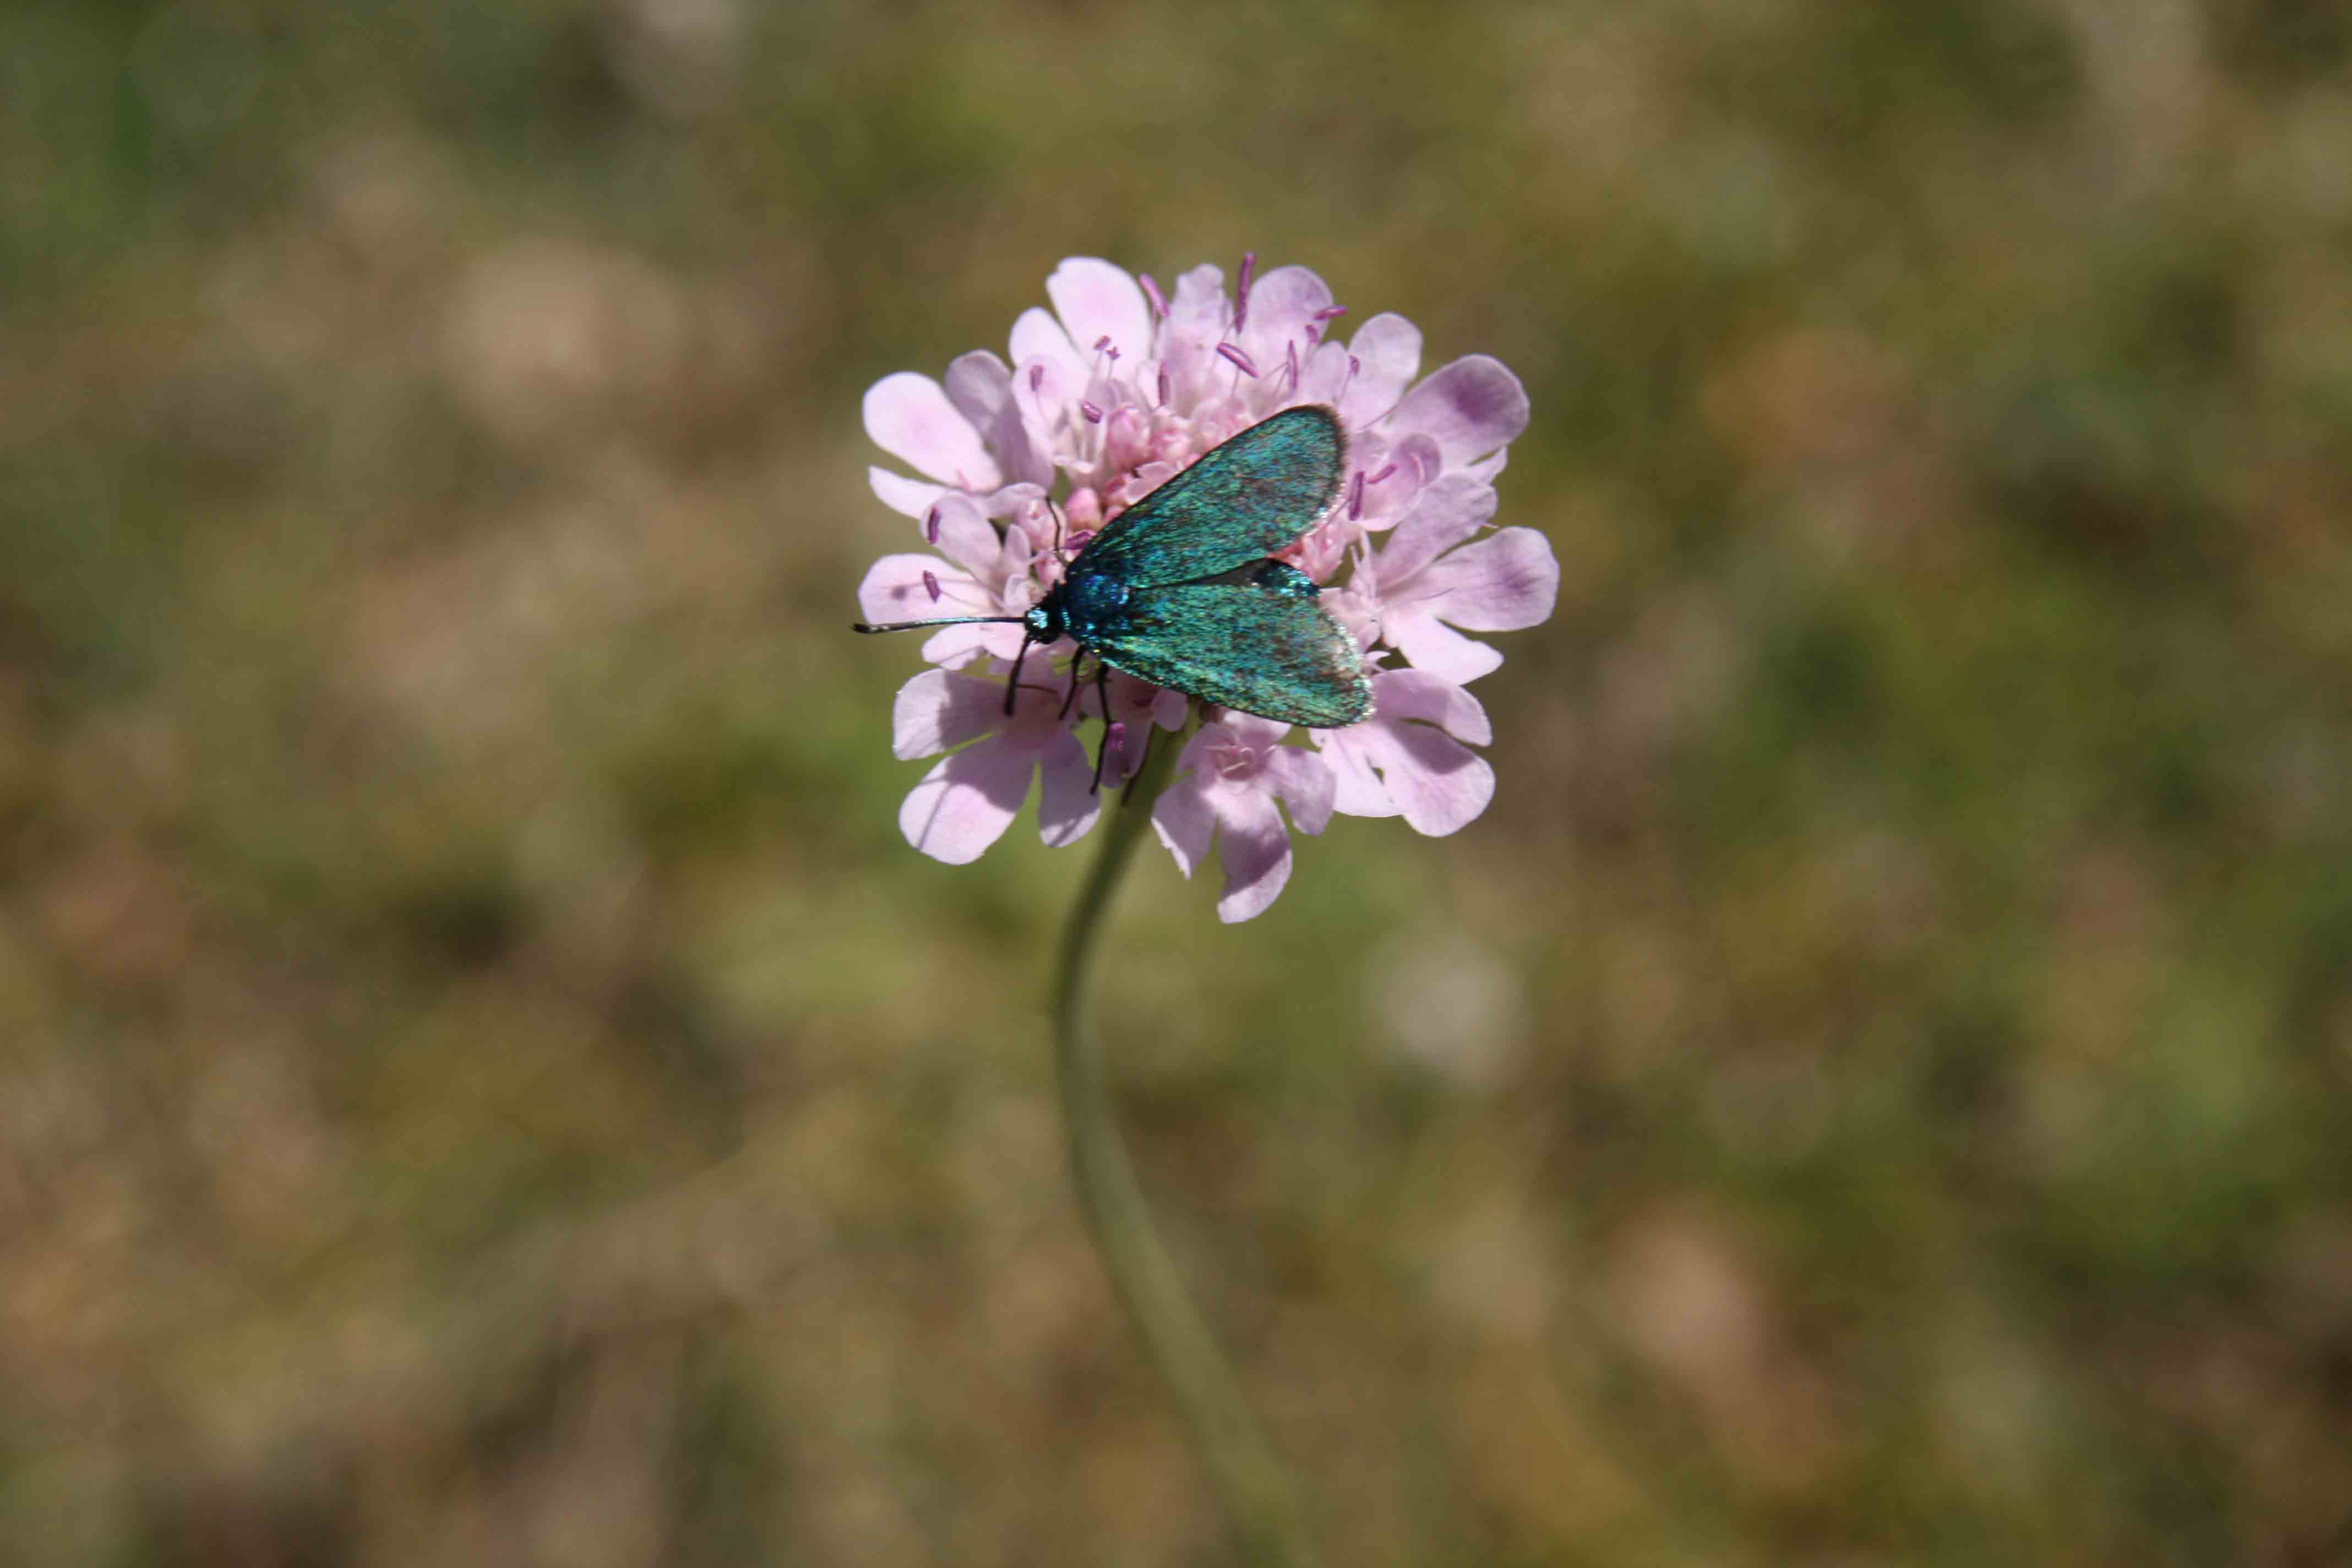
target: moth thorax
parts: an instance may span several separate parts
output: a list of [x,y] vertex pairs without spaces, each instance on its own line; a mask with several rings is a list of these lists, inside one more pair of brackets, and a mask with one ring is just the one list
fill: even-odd
[[1129,592],[1126,584],[1111,575],[1089,572],[1075,576],[1068,582],[1068,613],[1072,621],[1081,625],[1092,623],[1117,613],[1129,600]]

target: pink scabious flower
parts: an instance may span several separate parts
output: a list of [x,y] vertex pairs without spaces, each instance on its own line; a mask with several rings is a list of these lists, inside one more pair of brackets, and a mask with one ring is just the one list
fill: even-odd
[[[1154,828],[1187,877],[1216,843],[1226,872],[1220,918],[1245,921],[1269,906],[1290,874],[1287,828],[1319,834],[1331,814],[1398,817],[1424,834],[1452,833],[1480,815],[1494,793],[1493,769],[1470,748],[1492,742],[1486,711],[1463,688],[1503,661],[1493,647],[1463,634],[1527,628],[1549,616],[1559,568],[1542,533],[1493,526],[1496,479],[1529,413],[1518,379],[1490,356],[1467,355],[1420,378],[1422,333],[1400,315],[1376,314],[1340,342],[1341,308],[1315,272],[1290,266],[1258,274],[1246,256],[1233,291],[1214,265],[1181,273],[1171,292],[1098,258],[1066,258],[1045,282],[1052,310],[1031,308],[1013,323],[1007,359],[983,350],[958,357],[940,380],[902,371],[868,388],[863,407],[867,435],[914,475],[877,466],[868,475],[877,499],[916,522],[928,551],[885,555],[860,584],[861,608],[874,623],[962,615],[1018,616],[1058,582],[1074,538],[1057,539],[1050,496],[1079,533],[1097,529],[1213,447],[1282,409],[1310,403],[1334,408],[1348,436],[1348,469],[1331,512],[1282,555],[1325,589],[1323,602],[1356,636],[1373,681],[1374,711],[1360,724],[1293,740],[1286,724],[1212,710],[1180,757],[1176,778],[1154,807]],[[968,863],[1001,837],[1036,785],[1041,835],[1050,846],[1076,842],[1100,814],[1079,723],[1108,726],[1107,785],[1135,770],[1152,729],[1181,730],[1194,703],[1123,675],[1112,681],[1108,715],[1090,690],[1066,708],[1061,684],[1037,673],[1073,645],[1032,650],[1013,714],[1005,714],[1003,679],[1023,649],[1020,625],[940,627],[921,647],[933,669],[912,679],[898,698],[895,746],[904,759],[945,753],[908,797],[899,820],[911,845],[948,863]]]

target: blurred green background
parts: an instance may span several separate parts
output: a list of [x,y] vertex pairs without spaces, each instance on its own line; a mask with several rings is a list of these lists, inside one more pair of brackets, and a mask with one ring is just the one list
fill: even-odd
[[1361,319],[1393,309],[1426,329],[1430,363],[1491,352],[1525,378],[1537,413],[1501,483],[1504,521],[1545,529],[1564,566],[1555,621],[1500,640],[1493,809],[1453,839],[1341,818],[1264,920],[1232,929],[1152,851],[1111,935],[1103,1019],[1144,1178],[1339,1563],[2320,1564],[2352,1556],[2352,15],[2323,0],[1734,0],[1458,6],[754,5],[740,1],[18,4],[0,14],[0,1561],[34,1564],[1218,1563],[1214,1510],[1093,1262],[1064,1183],[1041,998],[1046,949],[1085,862],[1019,826],[977,867],[944,868],[903,845],[887,715],[915,650],[846,635],[865,564],[910,536],[865,489],[864,386],[1003,339],[1058,258],[1311,265]]

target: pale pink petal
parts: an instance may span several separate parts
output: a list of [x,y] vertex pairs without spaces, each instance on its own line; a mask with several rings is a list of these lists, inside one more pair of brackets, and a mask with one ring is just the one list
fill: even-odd
[[1003,482],[999,468],[970,422],[957,410],[937,381],[913,373],[900,372],[885,377],[867,389],[864,401],[864,426],[875,443],[929,478],[970,489],[992,490]]
[[1496,782],[1491,766],[1444,732],[1423,723],[1376,722],[1369,726],[1370,760],[1380,768],[1390,795],[1409,826],[1426,836],[1440,837],[1451,834],[1479,816],[1491,800]]
[[1403,590],[1402,595],[1464,629],[1490,632],[1514,630],[1540,624],[1554,612],[1559,569],[1547,537],[1535,530],[1517,527],[1504,530],[1434,561]]
[[895,697],[893,710],[893,753],[902,760],[911,760],[954,748],[990,731],[1002,722],[1001,693],[995,683],[929,669],[910,679]]
[[1217,907],[1221,921],[1234,923],[1252,919],[1272,904],[1288,880],[1292,861],[1287,833],[1271,800],[1260,793],[1237,791],[1219,802],[1219,856],[1225,873],[1224,889]]
[[[1003,544],[995,529],[984,515],[980,501],[960,492],[950,490],[934,503],[939,527],[938,549],[956,564],[983,582],[996,575]],[[924,521],[928,531],[930,513],[927,512]]]
[[1472,355],[1452,362],[1413,387],[1387,416],[1386,428],[1396,433],[1420,432],[1433,437],[1449,464],[1469,462],[1507,444],[1526,428],[1530,412],[1523,385],[1508,369],[1487,355]]
[[1222,271],[1216,265],[1204,263],[1179,275],[1171,301],[1171,311],[1162,331],[1163,342],[1179,343],[1202,352],[1213,353],[1214,344],[1223,338],[1232,320],[1232,302],[1225,293]]
[[1103,797],[1093,791],[1093,762],[1076,737],[1067,729],[1055,730],[1039,757],[1041,782],[1038,818],[1041,839],[1051,847],[1062,847],[1075,843],[1090,830],[1099,815]]
[[919,518],[944,495],[958,493],[950,487],[910,479],[878,466],[869,467],[869,485],[877,498],[892,510],[907,516]]
[[1014,385],[1016,395],[1022,390],[1025,367],[1041,362],[1051,367],[1070,396],[1078,396],[1088,381],[1088,359],[1073,343],[1059,320],[1050,311],[1033,306],[1017,318],[1010,338],[1011,358],[1015,368]]
[[1399,809],[1372,766],[1369,744],[1371,724],[1361,723],[1343,730],[1315,731],[1314,736],[1335,782],[1334,809],[1339,814],[1368,818],[1399,816]]
[[1376,568],[1384,595],[1419,574],[1447,549],[1471,537],[1494,518],[1498,500],[1492,487],[1450,472],[1422,489],[1412,507],[1394,529],[1376,560]]
[[1499,448],[1486,457],[1461,466],[1459,471],[1490,484],[1506,469],[1508,457],[1507,448]]
[[1296,395],[1297,402],[1336,406],[1343,391],[1351,378],[1348,368],[1349,355],[1348,350],[1337,342],[1326,341],[1304,358],[1299,384]]
[[1010,662],[1018,655],[1025,637],[1024,629],[1017,624],[999,623],[966,625],[941,628],[924,641],[919,656],[928,662],[950,668],[963,667],[981,656],[993,657]]
[[1358,361],[1358,368],[1339,405],[1342,419],[1350,428],[1370,424],[1390,411],[1404,393],[1418,370],[1423,340],[1419,329],[1403,317],[1384,311],[1365,321],[1349,341],[1347,351]]
[[1209,855],[1217,822],[1207,799],[1206,782],[1200,773],[1206,765],[1204,734],[1195,732],[1176,762],[1174,780],[1161,794],[1153,807],[1153,827],[1186,878]]
[[[863,618],[877,624],[963,615],[991,615],[998,613],[989,596],[975,580],[934,555],[904,553],[882,557],[869,570],[857,590]],[[927,573],[941,590],[940,599],[933,602],[924,579]]]
[[1390,528],[1411,512],[1423,490],[1442,475],[1445,465],[1434,441],[1420,433],[1393,437],[1371,431],[1358,438],[1350,453],[1350,469],[1363,473],[1366,480],[1362,494],[1361,526],[1375,531]]
[[1027,796],[1035,761],[1034,754],[992,735],[940,760],[907,796],[898,816],[902,833],[912,847],[947,864],[959,865],[973,861],[1001,837]]
[[1012,394],[1012,373],[1003,361],[985,350],[965,353],[950,363],[943,380],[947,397],[971,425],[998,460],[1001,470],[1010,480],[1045,484],[1054,478],[1049,456],[1030,437]]
[[1129,273],[1111,263],[1094,258],[1066,258],[1045,282],[1046,291],[1075,347],[1092,363],[1095,344],[1105,336],[1129,364],[1139,362],[1151,348],[1152,313],[1139,285]]
[[[1402,815],[1414,829],[1433,837],[1452,833],[1479,815],[1493,797],[1493,769],[1458,742],[1490,742],[1492,730],[1482,707],[1467,693],[1426,671],[1386,670],[1374,678],[1375,710],[1370,720],[1345,730],[1315,733],[1339,784],[1336,810],[1354,816]],[[1381,777],[1375,787],[1361,775],[1375,769]]]
[[1238,342],[1257,365],[1264,378],[1283,374],[1287,349],[1295,344],[1302,354],[1309,348],[1305,331],[1334,300],[1328,286],[1309,268],[1295,265],[1277,268],[1255,279],[1251,289],[1246,323]]
[[1139,465],[1131,477],[1128,490],[1129,506],[1144,499],[1181,471],[1171,462],[1154,461]]
[[1267,761],[1276,791],[1286,805],[1292,823],[1302,832],[1314,837],[1323,832],[1332,816],[1338,785],[1330,769],[1318,753],[1300,747],[1276,747]]
[[1009,531],[1018,530],[1033,551],[1051,551],[1056,540],[1057,526],[1052,511],[1045,503],[1043,488],[1026,484],[1006,488],[990,500],[992,510],[1001,502],[1002,510],[991,510],[991,517],[1002,517],[1007,523]]
[[993,418],[1007,405],[1011,394],[1011,371],[1003,359],[987,350],[972,350],[951,362],[942,380],[943,389],[952,405],[978,430],[985,435]]
[[1222,272],[1212,264],[1189,270],[1178,279],[1169,318],[1161,324],[1159,357],[1171,377],[1173,401],[1179,407],[1189,408],[1209,390],[1213,381],[1221,384],[1223,363],[1214,352],[1231,322],[1231,302],[1224,293]]
[[1423,605],[1391,603],[1383,607],[1381,639],[1402,653],[1413,668],[1430,673],[1459,686],[1490,673],[1503,663],[1503,655],[1489,646],[1474,640],[1443,624]]
[[[1087,389],[1083,370],[1049,354],[1038,353],[1022,361],[1014,372],[1013,394],[1029,439],[1048,455],[1060,452],[1073,418],[1072,408]],[[1045,311],[1033,311],[1058,339],[1062,333],[1059,325]]]
[[1008,529],[998,545],[990,571],[982,574],[983,582],[997,589],[998,600],[1009,613],[1028,608],[1036,595],[1031,568],[1036,552],[1024,530]]
[[1437,725],[1458,739],[1479,746],[1492,743],[1492,726],[1479,700],[1453,683],[1427,672],[1401,669],[1383,671],[1375,678],[1375,716],[1395,721],[1416,721]]
[[1283,721],[1234,711],[1226,714],[1215,726],[1224,731],[1230,741],[1255,751],[1269,749],[1278,744],[1292,726]]

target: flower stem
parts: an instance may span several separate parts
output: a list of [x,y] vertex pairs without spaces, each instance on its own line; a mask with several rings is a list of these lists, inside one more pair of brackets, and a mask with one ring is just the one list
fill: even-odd
[[1076,1185],[1101,1261],[1132,1323],[1176,1400],[1213,1489],[1254,1562],[1292,1567],[1315,1561],[1286,1478],[1253,1418],[1236,1382],[1158,1237],[1114,1121],[1097,1047],[1081,1026],[1086,974],[1108,906],[1148,826],[1152,804],[1170,778],[1181,737],[1154,734],[1142,767],[1119,804],[1109,808],[1102,845],[1062,936],[1053,989],[1056,1067]]

